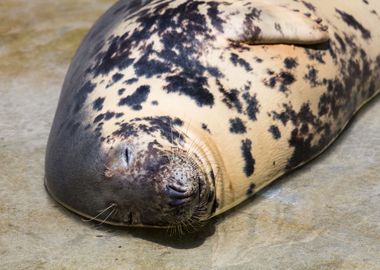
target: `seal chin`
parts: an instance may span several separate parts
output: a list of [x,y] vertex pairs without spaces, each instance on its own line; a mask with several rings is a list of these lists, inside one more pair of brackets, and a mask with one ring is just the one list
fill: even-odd
[[202,168],[200,163],[183,150],[177,148],[168,150],[158,146],[153,143],[142,149],[133,148],[122,144],[111,151],[104,175],[105,180],[102,194],[108,196],[108,205],[114,209],[114,213],[108,217],[105,222],[124,226],[171,227],[183,224],[188,225],[201,222],[209,217],[212,203],[214,199],[214,188]]

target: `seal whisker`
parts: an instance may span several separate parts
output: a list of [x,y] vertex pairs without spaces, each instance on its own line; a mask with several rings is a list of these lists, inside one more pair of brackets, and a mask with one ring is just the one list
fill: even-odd
[[[173,131],[173,127],[171,118],[169,118],[169,123],[171,135],[171,141],[174,145],[174,138]],[[174,161],[175,157],[175,153],[176,149],[175,147],[173,152],[172,150],[172,161]]]
[[[195,146],[199,147],[200,148],[205,152],[206,156],[210,155],[211,157],[213,154],[211,151],[204,146],[200,144],[200,145],[197,144],[195,139],[190,139],[193,141],[187,150],[186,148],[187,156],[188,157],[193,153],[197,154]],[[220,165],[215,161],[210,161],[206,159],[207,158],[202,155],[196,157],[201,161],[202,164],[209,164],[213,167],[217,169],[217,174],[214,176],[222,174],[221,173],[220,170]]]
[[191,139],[191,144],[188,146],[187,151],[189,153],[193,151],[194,152],[193,150],[195,149],[195,145],[196,147],[197,145],[196,141],[199,139]]
[[188,138],[192,141],[191,142],[186,149],[186,152],[189,152],[193,147],[195,143],[195,139],[194,139],[190,137]]
[[170,235],[172,238],[175,234],[176,236],[177,227],[176,223],[174,226],[169,227],[170,231]]
[[186,137],[188,137],[188,133],[190,125],[192,121],[191,119],[190,119],[186,128],[184,135]]
[[110,209],[117,206],[115,205],[117,204],[113,203],[111,205],[106,208],[102,210],[100,210],[101,212],[97,215],[94,217],[90,219],[81,219],[85,222],[90,222],[95,220],[103,214]]
[[186,221],[186,224],[187,232],[194,232],[198,230],[198,229],[202,227],[202,223],[199,220],[199,219],[194,216],[191,217],[191,218]]
[[172,232],[171,236],[173,236],[177,235],[177,225],[174,225],[172,228]]
[[185,228],[187,228],[187,232],[193,232],[197,230],[197,229],[194,222],[193,223],[193,218],[191,217],[190,219],[185,222]]
[[185,234],[184,229],[184,225],[182,220],[178,225],[178,232],[180,236],[184,235]]
[[117,209],[116,208],[112,209],[112,210],[109,214],[99,225],[103,225],[113,214],[117,212]]

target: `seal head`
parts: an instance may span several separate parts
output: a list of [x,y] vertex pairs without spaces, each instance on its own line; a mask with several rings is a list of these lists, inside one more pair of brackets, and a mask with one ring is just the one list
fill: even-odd
[[[205,173],[204,162],[197,153],[195,144],[190,149],[186,143],[190,138],[174,129],[169,117],[156,118],[134,119],[125,124],[119,132],[115,132],[106,138],[100,145],[86,146],[88,150],[80,149],[76,150],[80,156],[73,157],[74,160],[80,160],[82,169],[75,170],[78,166],[74,161],[71,168],[52,171],[55,176],[48,173],[49,180],[46,184],[48,190],[56,200],[73,211],[94,220],[115,225],[126,226],[167,227],[198,223],[210,217],[215,197],[213,180]],[[57,168],[62,164],[71,164],[66,161],[56,161]],[[53,167],[51,162],[48,167]],[[78,143],[79,149],[82,144]]]

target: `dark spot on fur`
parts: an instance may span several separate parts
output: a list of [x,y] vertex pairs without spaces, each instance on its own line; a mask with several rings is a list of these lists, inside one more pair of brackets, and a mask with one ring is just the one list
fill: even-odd
[[138,79],[136,78],[131,78],[133,79],[126,80],[124,83],[128,85],[130,85],[138,81]]
[[[107,112],[103,114],[99,114],[94,120],[94,123],[97,123],[101,121],[107,121],[115,117],[117,115],[113,112],[107,111]],[[119,117],[121,117],[120,114]]]
[[271,88],[275,88],[278,84],[279,86],[279,91],[283,92],[284,93],[288,91],[288,86],[294,83],[295,82],[295,78],[292,73],[285,71],[281,71],[280,73],[276,74],[272,71],[267,70],[269,75],[274,74],[273,76],[272,76],[268,79],[264,80],[264,84],[269,87]]
[[314,12],[315,10],[316,12],[316,9],[314,5],[308,2],[304,1],[301,2],[305,5],[305,7]]
[[211,134],[211,131],[205,123],[202,123],[202,129],[206,131]]
[[196,77],[191,78],[192,74],[187,74],[187,72],[183,72],[182,74],[169,76],[165,79],[170,83],[164,88],[170,93],[172,92],[186,95],[192,97],[196,101],[197,105],[202,106],[207,105],[212,106],[214,103],[214,97],[212,94],[205,86],[208,86],[207,82],[207,78],[202,76]]
[[96,99],[93,103],[93,109],[96,111],[101,111],[103,108],[103,104],[105,100],[105,98],[100,98]]
[[284,64],[287,69],[292,69],[298,66],[297,60],[295,58],[287,57],[286,59],[285,57]]
[[318,70],[317,70],[312,66],[308,66],[308,72],[304,77],[304,79],[310,82],[311,87],[314,87],[320,84],[319,83],[317,80]]
[[270,132],[275,140],[277,140],[281,138],[281,134],[279,128],[277,126],[273,125],[269,128],[268,132],[269,131]]
[[219,3],[215,1],[214,1],[207,3],[209,6],[209,7],[207,11],[207,14],[211,21],[211,23],[218,31],[223,33],[224,32],[223,27],[223,23],[225,23],[225,21],[219,16],[221,13],[218,9]]
[[104,118],[104,114],[100,114],[94,119],[94,123],[97,123],[103,120]]
[[277,112],[273,112],[273,119],[281,121],[284,126],[286,126],[289,120],[293,117],[294,113],[289,105],[284,103],[283,106],[285,108],[284,111],[283,111],[279,113]]
[[315,61],[320,62],[318,63],[324,64],[326,63],[324,59],[324,58],[326,54],[325,50],[320,50],[319,48],[315,48],[307,47],[305,49],[306,54],[307,54],[309,59]]
[[134,65],[135,72],[137,76],[145,76],[148,78],[165,73],[168,73],[171,69],[171,68],[170,64],[165,61],[158,60],[154,59],[152,59],[152,56],[157,55],[157,52],[153,50],[153,43],[150,44],[144,48],[144,53],[142,56]]
[[253,195],[254,191],[256,187],[257,186],[253,183],[251,183],[247,191],[246,195],[249,196]]
[[168,116],[161,116],[159,117],[154,117],[136,118],[131,120],[126,123],[119,123],[119,129],[113,133],[114,136],[133,137],[137,137],[141,133],[152,135],[155,133],[159,133],[162,138],[175,145],[182,141],[186,140],[183,135],[177,131],[175,127],[183,125],[183,121],[178,118],[172,118]]
[[[109,45],[107,50],[98,54],[96,58],[97,63],[89,70],[94,72],[95,76],[102,75],[106,75],[112,70],[116,68],[120,70],[126,69],[128,67],[133,63],[134,59],[128,57],[130,48],[130,44],[125,41],[128,40],[129,33],[128,32],[120,37],[114,37]],[[125,52],[128,51],[128,53]]]
[[134,110],[141,110],[142,108],[141,104],[144,103],[147,99],[150,92],[150,87],[146,85],[142,86],[140,86],[133,94],[127,97],[120,100],[119,105],[120,106],[126,105],[130,107]]
[[275,24],[275,29],[283,35],[282,29],[280,24],[276,23]]
[[227,91],[224,87],[220,82],[221,81],[217,80],[218,90],[223,94],[223,98],[222,100],[225,105],[229,108],[232,109],[232,108],[236,109],[239,113],[242,113],[242,104],[239,99],[239,91],[235,89],[230,89],[232,90]]
[[252,71],[252,68],[249,63],[242,58],[240,58],[237,54],[233,53],[231,53],[230,56],[230,61],[236,66],[238,65],[243,67],[246,71]]
[[172,121],[172,125],[173,124],[176,126],[180,126],[181,128],[184,124],[184,123],[181,119],[177,118],[173,118],[175,119],[170,121]]
[[248,177],[252,176],[254,172],[255,161],[252,155],[252,141],[248,139],[242,141],[241,146],[242,155],[244,159],[245,163],[244,170],[245,175]]
[[232,133],[239,134],[243,134],[247,131],[245,126],[243,122],[240,118],[233,118],[235,119],[230,119],[230,132]]
[[295,81],[295,79],[293,75],[294,74],[292,74],[288,72],[282,72],[281,71],[280,76],[282,83],[282,87],[281,85],[280,90],[284,92],[286,87],[287,86],[291,84]]
[[256,95],[252,96],[248,93],[244,93],[243,96],[243,98],[246,104],[246,113],[248,116],[250,120],[255,121],[257,120],[257,113],[259,113],[259,104]]
[[115,113],[113,112],[107,111],[104,116],[104,120],[107,121],[111,119],[115,116]]
[[122,88],[118,90],[118,95],[120,95],[120,96],[124,94],[122,93],[124,93],[126,89],[124,88]]
[[336,33],[334,33],[334,36],[335,38],[338,42],[340,46],[340,48],[342,52],[342,53],[346,53],[346,46],[342,38]]
[[363,38],[365,39],[369,39],[371,38],[371,34],[369,30],[368,30],[351,15],[345,12],[338,9],[336,9],[336,11],[341,17],[344,22],[348,25],[356,30],[359,30],[361,33]]
[[254,24],[255,19],[256,20],[260,20],[262,11],[256,8],[252,8],[250,12],[251,13],[246,14],[246,16],[243,24],[244,28],[243,41],[247,43],[248,44],[254,44],[255,42],[258,38],[262,31],[259,27]]
[[113,82],[115,83],[121,80],[124,76],[124,75],[120,73],[117,73],[113,75],[112,78]]
[[75,102],[74,113],[78,113],[80,111],[84,104],[89,94],[93,92],[95,88],[96,85],[91,83],[92,82],[88,81],[82,86],[76,94],[75,97]]

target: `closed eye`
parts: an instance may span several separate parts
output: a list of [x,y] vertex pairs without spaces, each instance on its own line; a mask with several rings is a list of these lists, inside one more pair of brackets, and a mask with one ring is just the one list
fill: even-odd
[[129,150],[130,149],[126,148],[125,153],[125,160],[128,165],[130,161],[130,155]]

